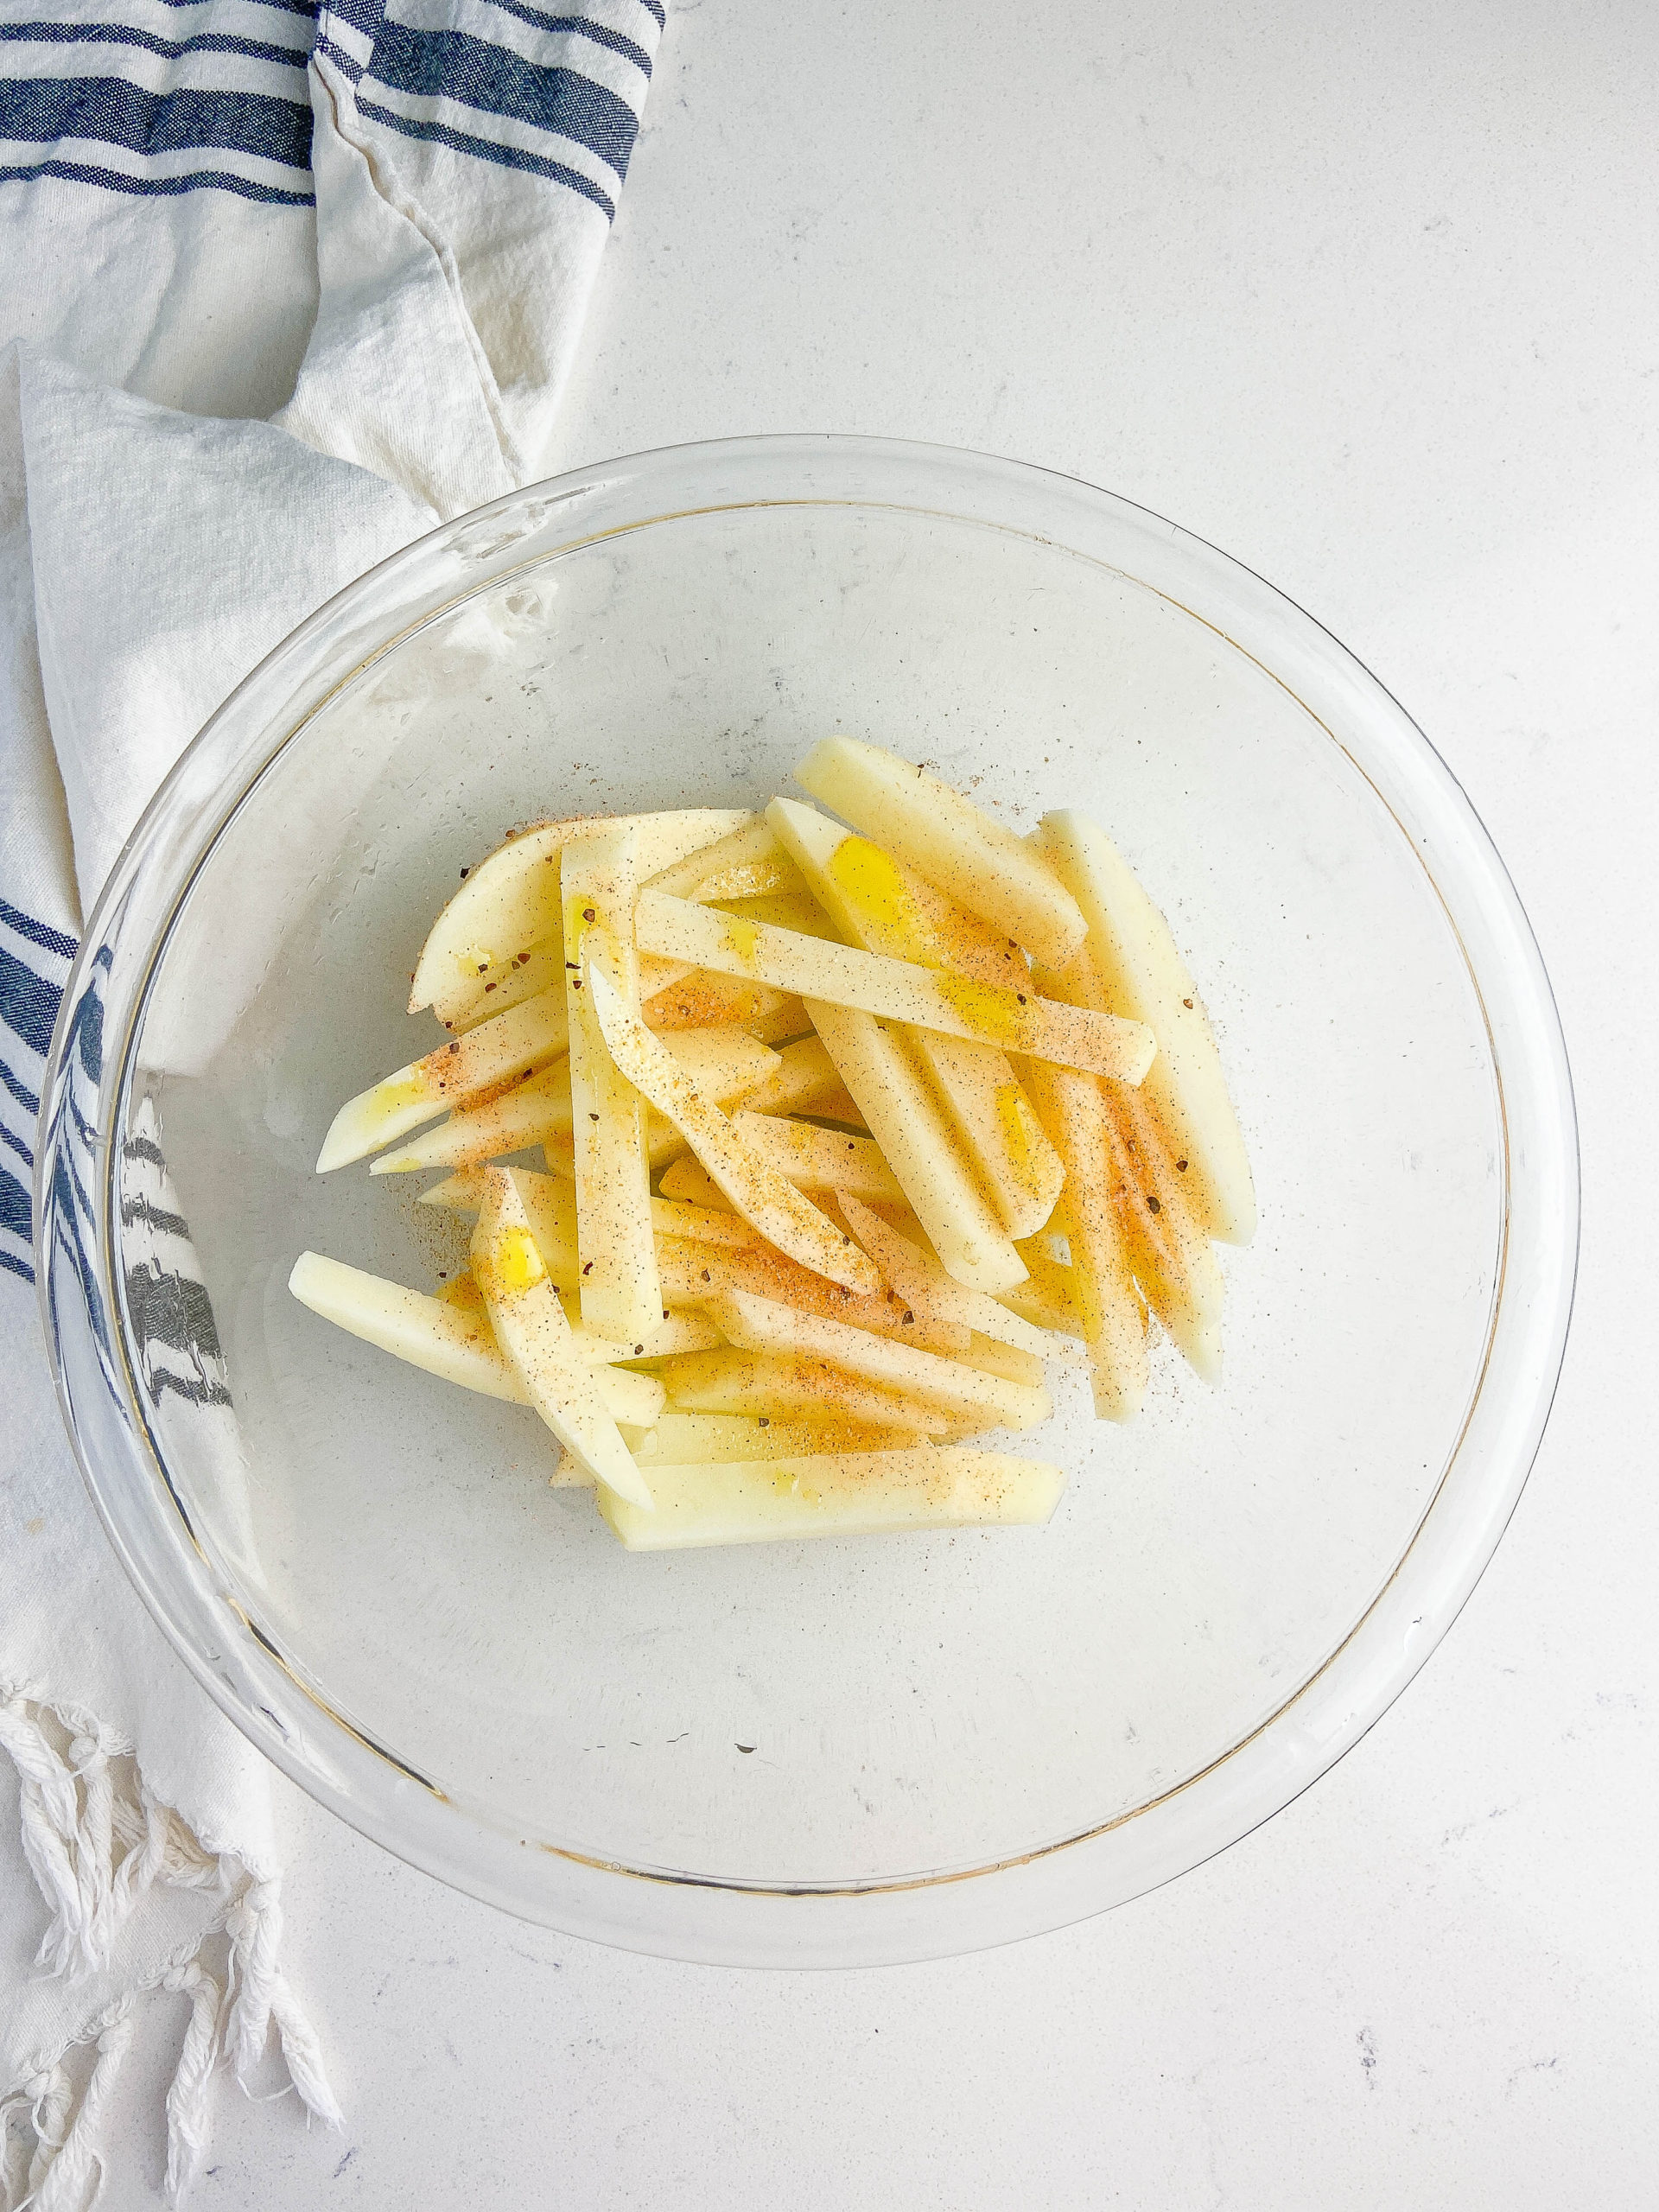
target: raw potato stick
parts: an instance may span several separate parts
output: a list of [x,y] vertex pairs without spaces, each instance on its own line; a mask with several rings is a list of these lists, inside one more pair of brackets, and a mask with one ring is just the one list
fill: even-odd
[[761,1461],[815,1453],[887,1451],[910,1448],[914,1443],[914,1432],[878,1427],[847,1420],[766,1419],[744,1415],[694,1414],[666,1411],[634,1453],[643,1467],[658,1461],[675,1465],[743,1460]]
[[635,907],[636,936],[642,950],[766,983],[811,1001],[823,1001],[903,1023],[1138,1083],[1152,1063],[1156,1042],[1147,1026],[1042,998],[1034,988],[1016,990],[864,951],[645,891]]
[[746,1097],[745,1106],[751,1112],[779,1116],[802,1114],[846,1122],[856,1128],[862,1119],[820,1039],[814,1034],[800,1037],[780,1048],[779,1066]]
[[833,1535],[852,1535],[912,1529],[949,1529],[991,1523],[1041,1525],[1049,1520],[1064,1489],[1064,1475],[1052,1465],[978,1451],[926,1446],[902,1452],[814,1455],[762,1463],[748,1460],[651,1467],[657,1510],[647,1516],[603,1493],[599,1508],[620,1540],[630,1549],[670,1549]]
[[[1145,1094],[1109,1084],[1101,1085],[1105,1106],[1107,1151],[1103,1166],[1113,1196],[1137,1287],[1194,1371],[1212,1384],[1221,1378],[1222,1273],[1185,1172],[1172,1157],[1154,1110]],[[1065,975],[1045,977],[1053,990],[1099,1003],[1103,987],[1086,954],[1074,961]]]
[[995,1295],[1025,1279],[1026,1267],[963,1159],[901,1035],[864,1014],[809,1001],[813,1024],[942,1263],[955,1280]]
[[1003,1427],[1017,1430],[1037,1426],[1050,1415],[1052,1406],[1046,1389],[1013,1382],[837,1321],[811,1315],[747,1292],[734,1289],[709,1303],[707,1311],[731,1343],[744,1351],[821,1359],[868,1383],[905,1393],[953,1416],[976,1419],[982,1427]]
[[392,1150],[383,1153],[370,1163],[370,1173],[376,1176],[440,1166],[464,1168],[554,1139],[569,1140],[572,1126],[569,1061],[562,1058],[485,1103],[454,1112],[447,1120]]
[[1144,1399],[1149,1372],[1144,1321],[1109,1176],[1107,1113],[1101,1086],[1095,1077],[1033,1062],[1027,1074],[1034,1102],[1066,1166],[1067,1183],[1057,1213],[1071,1248],[1073,1293],[1090,1356],[1096,1410],[1100,1418],[1122,1421],[1134,1418]]
[[645,1152],[645,1103],[613,1063],[593,1002],[596,988],[608,989],[630,1015],[637,1016],[639,1003],[635,955],[630,921],[639,881],[639,834],[631,824],[569,843],[561,855],[575,1177],[583,1319],[598,1336],[620,1340],[639,1338],[662,1312],[650,1215],[650,1172]]
[[[986,926],[946,902],[878,846],[796,803],[774,798],[766,815],[816,894],[849,941],[867,951],[1004,988],[1029,992],[1029,976],[1005,939],[999,950],[985,945]],[[1051,1215],[1065,1173],[1003,1052],[918,1027],[909,1032],[911,1043],[944,1104],[1010,1236],[1018,1237],[1039,1230]]]
[[564,845],[576,837],[608,831],[619,822],[642,824],[641,874],[651,875],[758,817],[740,812],[699,810],[645,817],[582,817],[542,823],[512,836],[467,874],[429,932],[417,963],[408,1006],[411,1014],[429,1004],[446,1026],[464,1027],[469,1013],[499,1011],[488,1002],[492,982],[503,988],[514,963],[548,946],[549,982],[557,979],[561,954],[560,857]]
[[894,1390],[864,1382],[843,1369],[815,1358],[753,1353],[729,1348],[665,1362],[658,1371],[675,1410],[769,1417],[835,1418],[900,1430],[914,1437],[949,1433],[961,1427],[936,1407],[918,1405]]
[[1087,956],[1105,1006],[1149,1025],[1158,1038],[1159,1053],[1147,1076],[1149,1104],[1174,1158],[1186,1160],[1185,1174],[1200,1219],[1210,1233],[1230,1243],[1249,1243],[1258,1217],[1250,1167],[1212,1029],[1196,988],[1165,918],[1103,830],[1082,814],[1063,810],[1044,817],[1038,835],[1040,853],[1077,899],[1088,921]]
[[772,1166],[741,1142],[726,1117],[601,976],[594,983],[589,1005],[616,1066],[678,1128],[699,1160],[739,1212],[782,1250],[802,1265],[861,1293],[878,1292],[880,1281],[873,1266],[845,1232],[836,1228]]
[[528,1393],[498,1345],[486,1315],[404,1287],[310,1250],[301,1253],[289,1276],[289,1289],[303,1306],[348,1332],[429,1373],[474,1391],[512,1402],[528,1402]]
[[[538,1144],[568,1147],[573,1135],[569,1066],[563,1059],[481,1103],[458,1110],[442,1123],[372,1162],[372,1174],[402,1173],[442,1166],[465,1167]],[[666,1042],[677,1060],[724,1105],[736,1103],[771,1075],[779,1057],[741,1028],[727,1027],[677,1031]],[[653,1166],[664,1165],[683,1147],[677,1133],[658,1116],[647,1116],[647,1156]]]
[[950,1355],[966,1350],[972,1332],[950,1322],[928,1319],[884,1288],[872,1294],[856,1293],[804,1268],[763,1242],[744,1250],[665,1236],[658,1243],[658,1263],[665,1306],[702,1306],[730,1289],[744,1289],[796,1309]]
[[323,1174],[357,1160],[447,1109],[465,1105],[485,1091],[510,1084],[565,1052],[568,1032],[563,984],[490,1019],[367,1089],[341,1107],[330,1127],[317,1162],[316,1172]]
[[1007,1310],[996,1299],[956,1283],[932,1256],[848,1192],[837,1191],[835,1199],[849,1228],[878,1266],[897,1298],[923,1319],[967,1333],[980,1332],[1038,1358],[1054,1353],[1070,1354],[1071,1343]]
[[660,1033],[721,1025],[739,1025],[765,1043],[773,1043],[801,1035],[805,1018],[798,998],[764,985],[698,969],[690,963],[669,963],[679,967],[679,975],[643,1001],[641,1013],[647,1027]]
[[866,836],[880,841],[944,894],[1014,938],[1035,956],[1051,965],[1062,965],[1083,940],[1085,922],[1074,898],[1041,865],[1022,839],[929,772],[873,745],[841,736],[817,744],[796,772],[797,782]]
[[571,1328],[536,1246],[528,1215],[510,1169],[489,1169],[480,1212],[471,1243],[472,1268],[486,1299],[498,1341],[514,1367],[538,1414],[564,1447],[602,1484],[649,1513],[652,1497],[601,1397],[595,1371],[583,1362],[573,1343]]
[[1109,1085],[1106,1089],[1109,1138],[1130,1257],[1138,1281],[1154,1311],[1195,1371],[1211,1383],[1220,1381],[1223,1279],[1216,1255],[1146,1104],[1137,1095]]
[[899,1201],[905,1194],[873,1140],[825,1129],[811,1124],[745,1110],[734,1116],[733,1125],[740,1140],[772,1164],[794,1186],[810,1192],[826,1192],[842,1185],[861,1198]]
[[754,815],[733,831],[661,870],[649,879],[647,887],[677,897],[703,901],[753,896],[799,889],[799,874],[781,853],[771,827],[763,816]]
[[[498,1344],[480,1294],[476,1305],[461,1306],[452,1299],[433,1298],[313,1252],[302,1253],[289,1278],[289,1289],[302,1305],[352,1334],[442,1380],[512,1402],[530,1403],[529,1393]],[[656,1421],[664,1395],[654,1378],[604,1370],[594,1376],[601,1400],[613,1419],[645,1427]]]

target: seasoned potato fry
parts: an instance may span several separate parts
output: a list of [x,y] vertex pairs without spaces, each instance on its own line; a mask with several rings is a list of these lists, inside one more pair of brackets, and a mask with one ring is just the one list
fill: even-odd
[[815,1123],[744,1111],[734,1116],[734,1127],[741,1140],[777,1167],[798,1188],[813,1192],[845,1187],[861,1198],[900,1201],[905,1195],[873,1139],[822,1128]]
[[951,1321],[925,1317],[884,1287],[871,1294],[855,1292],[798,1264],[764,1240],[743,1249],[666,1236],[658,1240],[658,1256],[665,1306],[702,1306],[730,1289],[745,1289],[806,1313],[838,1320],[932,1351],[951,1354],[965,1351],[972,1332]]
[[1099,986],[1099,1003],[1151,1026],[1159,1040],[1159,1055],[1147,1076],[1151,1110],[1188,1183],[1201,1222],[1210,1233],[1232,1243],[1249,1243],[1256,1225],[1256,1204],[1249,1159],[1225,1080],[1219,1050],[1195,983],[1174,943],[1167,922],[1102,829],[1075,810],[1062,810],[1043,817],[1037,848],[1076,899],[1088,922],[1087,959]]
[[1061,966],[1081,944],[1086,925],[1074,898],[1043,868],[1023,840],[928,772],[868,743],[837,736],[817,745],[797,771],[797,781],[868,838],[878,840],[951,899],[1016,938],[1034,957]]
[[868,1535],[903,1529],[949,1529],[994,1523],[1040,1525],[1049,1521],[1065,1486],[1062,1471],[1050,1464],[979,1451],[929,1446],[907,1451],[810,1455],[762,1463],[743,1459],[722,1464],[652,1465],[656,1510],[647,1515],[608,1493],[601,1498],[601,1511],[626,1547],[633,1550],[683,1548],[810,1536]]
[[335,1116],[318,1159],[316,1173],[326,1173],[358,1160],[443,1111],[463,1106],[483,1093],[505,1086],[564,1053],[568,1033],[563,984],[495,1016],[380,1081],[346,1103]]
[[[870,952],[1014,990],[1029,992],[1029,973],[1007,941],[990,944],[988,926],[947,901],[878,846],[795,802],[774,798],[766,817],[848,941]],[[944,1103],[1005,1227],[1014,1238],[1033,1233],[1046,1223],[1060,1189],[1065,1173],[1005,1053],[994,1047],[919,1028],[909,1031],[910,1042]]]
[[857,1291],[874,1292],[880,1287],[874,1269],[847,1234],[832,1224],[771,1165],[741,1142],[725,1116],[629,1008],[605,976],[596,974],[588,1001],[615,1067],[675,1125],[736,1211],[798,1263]]
[[774,1355],[820,1359],[865,1382],[908,1395],[952,1415],[976,1417],[983,1425],[1020,1429],[1036,1426],[1052,1410],[1046,1389],[1016,1383],[836,1320],[817,1317],[746,1291],[732,1289],[709,1302],[707,1310],[729,1341],[741,1349]]
[[1104,1420],[1132,1420],[1144,1400],[1148,1372],[1144,1323],[1118,1207],[1108,1173],[1108,1123],[1102,1087],[1094,1077],[1033,1062],[1026,1071],[1033,1097],[1066,1167],[1067,1183],[1058,1210],[1071,1249],[1073,1290],[1090,1357],[1096,1414]]
[[939,1408],[912,1402],[896,1390],[862,1382],[846,1370],[812,1357],[759,1354],[728,1348],[664,1362],[658,1371],[666,1389],[669,1405],[677,1410],[785,1417],[829,1417],[899,1430],[912,1436],[949,1434],[960,1428]]
[[1044,999],[1035,990],[1020,991],[859,950],[852,946],[722,914],[715,910],[645,891],[635,908],[635,930],[641,950],[766,983],[812,1002],[823,1002],[1138,1084],[1153,1061],[1156,1043],[1152,1031],[1142,1024]]
[[945,1269],[959,1282],[995,1294],[1024,1280],[1025,1266],[963,1156],[900,1034],[867,1014],[809,1002],[813,1024]]
[[639,1473],[601,1395],[594,1370],[580,1356],[566,1315],[539,1255],[512,1170],[489,1169],[480,1212],[471,1241],[472,1268],[485,1298],[498,1342],[518,1374],[533,1406],[564,1447],[601,1483],[649,1512],[652,1502],[649,1485]]
[[[561,963],[560,855],[571,839],[609,831],[614,823],[580,818],[538,824],[506,840],[479,866],[470,870],[435,923],[417,962],[408,1005],[411,1014],[429,1004],[445,1025],[459,1027],[499,1006],[488,1004],[492,984],[501,989],[514,963],[548,946],[550,971],[538,989],[558,979]],[[728,811],[702,810],[620,819],[641,823],[641,877],[652,875],[759,817]]]

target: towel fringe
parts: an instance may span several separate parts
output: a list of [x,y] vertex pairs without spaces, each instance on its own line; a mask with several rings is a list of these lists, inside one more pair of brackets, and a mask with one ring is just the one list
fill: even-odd
[[[136,1998],[152,1986],[190,1998],[191,2010],[167,2102],[166,2201],[176,2207],[200,2166],[208,2140],[213,2079],[226,2065],[245,2093],[275,2028],[290,2082],[309,2113],[332,2126],[342,2122],[314,2031],[277,1966],[283,1924],[279,1882],[251,1874],[234,1855],[207,1853],[178,1813],[156,1801],[137,1772],[117,1774],[122,1749],[81,1724],[62,1752],[42,1724],[49,1709],[16,1696],[0,1705],[0,1743],[20,1775],[20,1827],[24,1853],[50,1915],[36,1959],[46,1972],[72,1980],[107,1968],[118,1936],[143,1898],[156,1886],[219,1891],[224,1911],[195,1954],[121,1994],[74,2039],[79,2048],[95,2044],[92,2068],[77,2102],[62,2050],[53,2054],[0,2102],[0,2212],[89,2212],[101,2189],[104,2167],[99,2143],[112,2081],[131,2038]],[[204,1961],[205,1946],[222,1932],[230,1942],[230,1974],[222,1983]],[[6,2116],[24,2108],[33,2144],[18,2150]]]

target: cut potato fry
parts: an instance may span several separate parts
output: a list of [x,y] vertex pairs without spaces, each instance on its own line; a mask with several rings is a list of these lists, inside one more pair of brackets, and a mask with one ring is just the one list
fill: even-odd
[[722,914],[718,911],[646,891],[639,899],[634,918],[638,943],[646,951],[760,982],[812,1001],[824,1002],[1138,1084],[1153,1061],[1156,1041],[1147,1026],[1043,998],[1033,989],[1022,992],[858,950],[854,947]]
[[997,1303],[1044,1331],[1081,1343],[1084,1332],[1073,1292],[1073,1281],[1069,1262],[1057,1259],[1051,1249],[1052,1238],[1042,1235],[1022,1242],[1018,1249],[1028,1271],[1027,1281],[997,1296]]
[[652,1497],[601,1398],[596,1371],[584,1362],[575,1344],[569,1323],[542,1261],[513,1170],[493,1168],[487,1172],[480,1212],[471,1240],[472,1268],[485,1297],[497,1339],[515,1370],[537,1413],[565,1448],[602,1484],[649,1513]]
[[906,1452],[814,1455],[762,1463],[747,1459],[683,1465],[652,1465],[657,1510],[646,1515],[610,1494],[601,1494],[599,1509],[626,1548],[662,1550],[835,1535],[855,1535],[904,1529],[948,1529],[989,1524],[1042,1525],[1050,1519],[1064,1488],[1064,1475],[1052,1465],[978,1451],[928,1446]]
[[[488,995],[489,982],[505,983],[505,970],[550,941],[556,948],[561,938],[560,858],[563,847],[574,838],[607,832],[614,823],[588,817],[540,823],[508,839],[469,874],[438,918],[417,961],[408,1008],[412,1013],[429,1004],[446,1025],[461,1027],[467,1013]],[[615,819],[642,823],[640,851],[641,879],[664,869],[709,843],[761,818],[740,812],[698,810]],[[562,955],[551,954],[552,974],[537,988],[555,980]]]
[[690,1203],[711,1212],[724,1209],[739,1220],[723,1192],[690,1151],[671,1162],[659,1177],[659,1189],[663,1196],[671,1201]]
[[454,1113],[447,1120],[371,1161],[370,1173],[377,1176],[438,1167],[464,1168],[556,1139],[569,1140],[571,1130],[571,1098],[568,1061],[563,1058],[481,1104]]
[[650,1173],[645,1144],[645,1102],[613,1061],[594,1001],[602,989],[632,1018],[639,1009],[637,964],[630,921],[639,875],[639,830],[632,823],[566,844],[561,855],[575,1179],[583,1319],[598,1337],[633,1340],[649,1330],[662,1311],[650,1214]]
[[871,744],[836,736],[817,745],[796,772],[797,782],[865,836],[879,841],[951,899],[1005,931],[1050,965],[1063,965],[1082,942],[1086,924],[1076,900],[1041,863],[1021,838],[928,772]]
[[1032,1061],[1026,1071],[1033,1101],[1066,1166],[1067,1183],[1057,1213],[1071,1249],[1072,1289],[1089,1352],[1096,1414],[1121,1422],[1134,1418],[1143,1401],[1149,1375],[1143,1313],[1135,1291],[1130,1257],[1109,1178],[1108,1121],[1102,1085],[1092,1077]]
[[801,1035],[807,1024],[798,997],[731,976],[717,975],[687,963],[671,963],[679,966],[679,976],[642,1002],[641,1013],[647,1027],[661,1033],[706,1027],[741,1026],[762,1042],[773,1043]]
[[1199,1218],[1210,1233],[1232,1243],[1248,1243],[1256,1226],[1257,1211],[1249,1159],[1226,1084],[1220,1052],[1201,999],[1164,917],[1104,832],[1082,814],[1063,810],[1043,817],[1037,849],[1077,899],[1088,921],[1087,957],[1099,986],[1100,1003],[1152,1027],[1160,1049],[1149,1077],[1148,1103],[1174,1158],[1187,1162],[1184,1170]]
[[726,1116],[596,969],[588,1008],[598,1023],[615,1069],[676,1126],[737,1211],[799,1264],[862,1293],[879,1290],[880,1278],[862,1252],[771,1166],[741,1142]]
[[476,991],[464,1001],[457,997],[442,1017],[444,1028],[457,1035],[469,1034],[504,1012],[550,991],[563,995],[562,940],[556,940],[518,955],[479,982]]
[[665,1306],[702,1306],[730,1289],[747,1290],[807,1313],[837,1320],[931,1351],[953,1354],[966,1350],[972,1332],[950,1322],[926,1319],[884,1287],[868,1294],[855,1292],[798,1264],[763,1240],[744,1249],[664,1236],[657,1248]]
[[309,1250],[297,1258],[288,1282],[291,1294],[313,1312],[357,1337],[427,1372],[474,1391],[512,1402],[528,1402],[528,1393],[498,1344],[486,1314],[391,1283],[366,1272]]
[[1221,1369],[1221,1318],[1224,1286],[1217,1256],[1147,1106],[1137,1095],[1112,1086],[1106,1089],[1109,1127],[1122,1217],[1134,1270],[1154,1312],[1193,1368],[1206,1382],[1219,1382]]
[[[560,1298],[571,1325],[573,1344],[588,1365],[613,1370],[617,1378],[630,1383],[655,1380],[636,1370],[637,1362],[651,1362],[716,1348],[725,1341],[718,1329],[702,1314],[695,1312],[667,1312],[645,1338],[621,1344],[595,1338],[580,1319],[576,1294],[561,1290]],[[638,1401],[642,1413],[653,1421],[660,1413],[663,1402],[660,1384],[656,1384],[652,1394]]]
[[746,1097],[745,1105],[748,1111],[765,1115],[809,1115],[858,1126],[863,1120],[820,1039],[811,1033],[781,1046],[779,1066]]
[[743,1351],[823,1360],[866,1382],[904,1393],[953,1415],[976,1418],[982,1426],[1020,1429],[1037,1426],[1052,1409],[1046,1389],[1013,1382],[925,1351],[734,1288],[709,1302],[706,1310],[732,1344]]
[[413,976],[408,1007],[411,1014],[428,1005],[448,1024],[481,995],[481,983],[550,938],[559,935],[558,854],[563,843],[586,826],[581,820],[543,823],[510,837],[482,862],[466,873],[460,888],[444,906],[424,944]]
[[316,1173],[324,1174],[362,1158],[443,1111],[466,1104],[479,1094],[513,1082],[565,1052],[568,1031],[563,985],[555,992],[545,992],[493,1018],[385,1078],[346,1103],[334,1119],[317,1161]]
[[1023,1280],[1025,1265],[963,1159],[901,1035],[866,1014],[810,1001],[807,1007],[817,1031],[940,1260],[954,1280],[995,1294]]
[[1008,1381],[1034,1388],[1042,1387],[1046,1382],[1042,1357],[997,1338],[975,1331],[966,1351],[957,1356],[968,1365]]
[[801,887],[792,893],[738,899],[697,901],[734,919],[775,926],[833,943],[839,941],[839,930],[811,891]]
[[[671,1237],[737,1248],[764,1248],[766,1241],[752,1225],[728,1208],[722,1198],[719,1207],[692,1202],[682,1202],[671,1196],[652,1200],[652,1222],[660,1245],[664,1238]],[[699,1174],[703,1173],[690,1154],[685,1156]]]
[[940,1408],[907,1400],[896,1390],[864,1382],[846,1370],[821,1360],[753,1353],[728,1348],[664,1363],[658,1371],[675,1410],[784,1417],[830,1417],[900,1430],[913,1437],[947,1435],[969,1425],[953,1422]]
[[[346,1331],[417,1368],[467,1389],[512,1402],[530,1403],[529,1392],[498,1344],[482,1294],[470,1274],[435,1299],[315,1253],[302,1254],[289,1278],[289,1289],[301,1303]],[[613,1418],[646,1427],[655,1422],[665,1395],[654,1377],[620,1373],[607,1368],[598,1371],[596,1380],[601,1400]]]
[[1071,1350],[1068,1340],[1007,1310],[996,1299],[955,1282],[930,1252],[884,1220],[853,1194],[841,1190],[835,1196],[846,1225],[878,1266],[896,1296],[922,1319],[970,1333],[980,1332],[1034,1357]]
[[888,1451],[908,1448],[914,1443],[914,1432],[874,1427],[850,1421],[779,1419],[730,1414],[690,1414],[667,1410],[634,1453],[642,1467],[658,1461],[677,1465],[728,1461],[761,1461],[811,1453]]
[[[539,1144],[556,1151],[558,1172],[574,1180],[573,1134],[568,1065],[562,1061],[482,1104],[460,1112],[371,1163],[371,1173],[384,1174],[448,1166],[464,1168]],[[711,1090],[718,1104],[735,1104],[765,1078],[773,1057],[768,1048],[741,1030],[677,1032],[665,1041],[677,1059]],[[664,1166],[685,1148],[674,1126],[653,1112],[646,1116],[646,1154],[652,1170]]]
[[[805,806],[774,798],[766,816],[821,902],[850,943],[875,954],[1006,988],[1029,993],[1029,974],[1005,940],[1000,950],[984,947],[985,925],[946,902],[880,848]],[[1046,1222],[1059,1192],[1065,1173],[1003,1052],[920,1027],[909,1032],[912,1047],[939,1095],[1010,1236],[1033,1234]],[[966,967],[955,949],[966,944],[973,950]]]
[[746,1110],[735,1116],[733,1125],[741,1141],[769,1161],[798,1189],[820,1192],[844,1187],[861,1198],[902,1201],[904,1192],[872,1139],[828,1130],[814,1123],[776,1117]]
[[772,830],[763,815],[745,817],[741,826],[660,870],[648,880],[648,886],[673,896],[703,900],[760,895],[800,889],[799,874],[779,849]]

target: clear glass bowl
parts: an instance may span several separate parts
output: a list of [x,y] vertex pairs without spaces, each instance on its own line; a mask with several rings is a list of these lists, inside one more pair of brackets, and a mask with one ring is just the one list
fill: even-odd
[[[1398,705],[1326,632],[1248,571],[1154,517],[1085,486],[1007,462],[906,445],[796,437],[687,448],[586,471],[508,498],[402,552],[331,601],[251,675],[195,741],[137,828],[86,931],[54,1051],[40,1179],[40,1277],[65,1409],[93,1497],[127,1569],[177,1649],[233,1720],[302,1787],[397,1853],[482,1898],[582,1936],[693,1959],[855,1965],[950,1953],[1068,1923],[1179,1873],[1285,1804],[1359,1737],[1434,1648],[1494,1549],[1535,1451],[1564,1349],[1576,1248],[1577,1165],[1567,1066],[1544,970],[1505,872],[1458,786]],[[1258,1174],[1262,1228],[1250,1249],[1229,1253],[1226,1377],[1206,1389],[1160,1344],[1148,1408],[1128,1429],[1096,1425],[1071,1391],[1045,1440],[1071,1475],[1051,1527],[651,1555],[624,1554],[582,1495],[549,1488],[550,1441],[530,1412],[457,1393],[327,1327],[287,1295],[289,1268],[306,1245],[416,1284],[457,1262],[459,1238],[401,1179],[311,1172],[335,1104],[426,1044],[401,1005],[424,925],[462,872],[520,821],[573,811],[761,804],[831,729],[925,758],[1023,827],[1056,803],[1096,813],[1167,911],[1214,1012]]]

